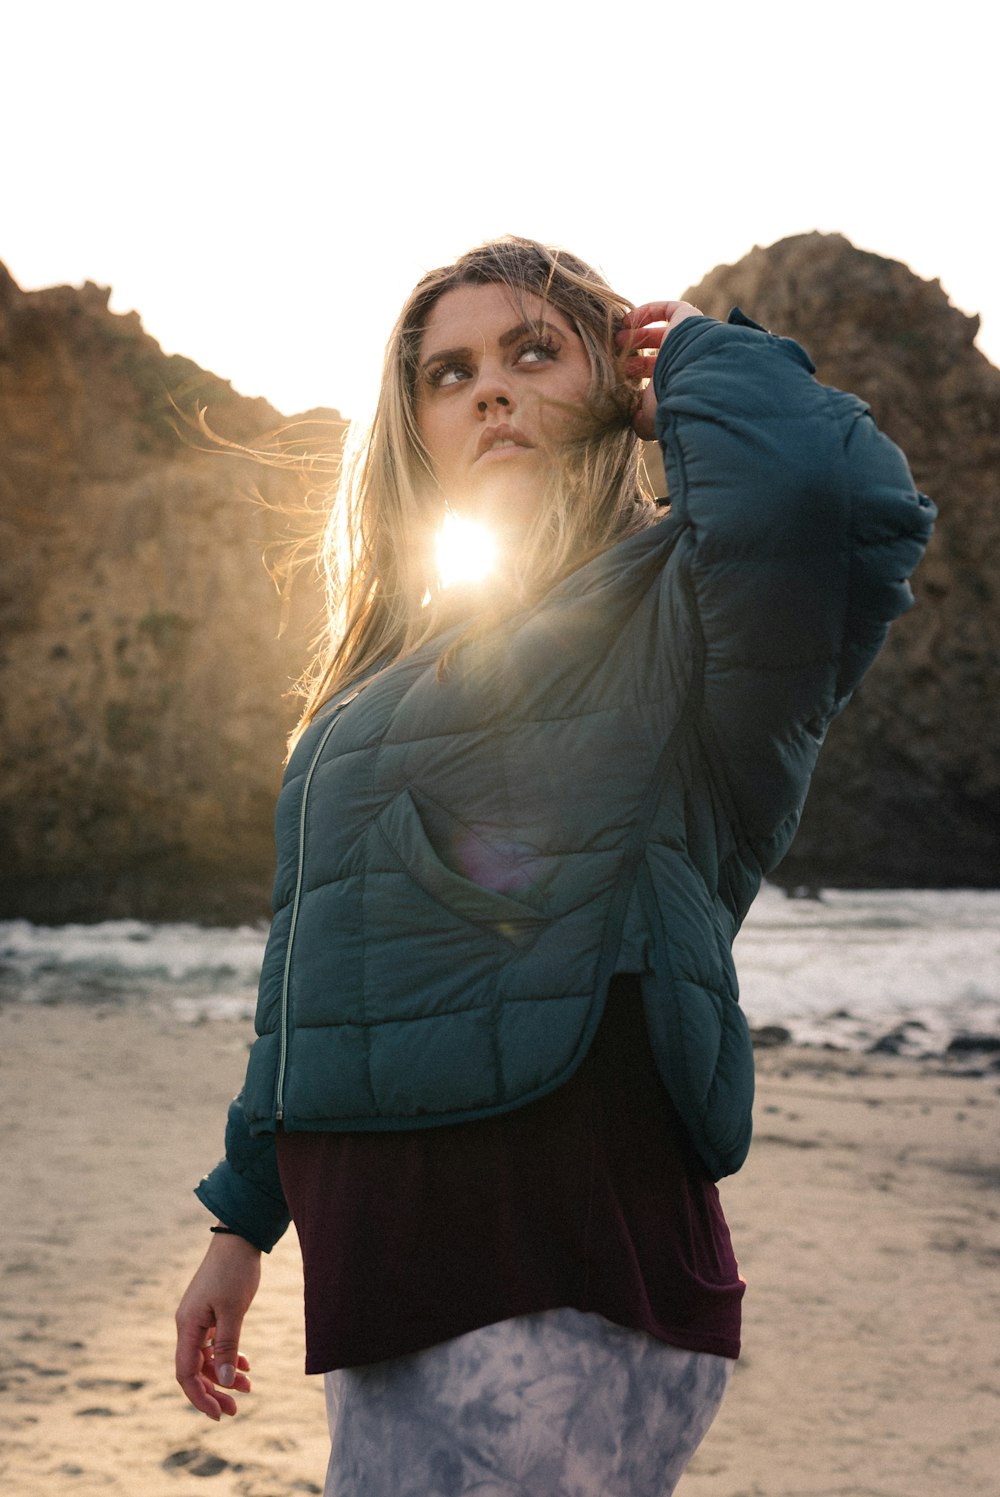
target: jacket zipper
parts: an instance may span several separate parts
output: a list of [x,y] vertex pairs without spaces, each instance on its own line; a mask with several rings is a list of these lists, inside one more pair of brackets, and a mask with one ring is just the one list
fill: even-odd
[[280,1044],[275,1096],[275,1121],[281,1121],[284,1115],[283,1094],[288,1044],[288,1007],[291,961],[300,903],[304,865],[306,816],[310,786],[318,762],[343,709],[356,697],[361,689],[360,685],[336,706],[309,763],[304,782],[299,822],[298,854],[296,880],[284,965],[280,1005]]

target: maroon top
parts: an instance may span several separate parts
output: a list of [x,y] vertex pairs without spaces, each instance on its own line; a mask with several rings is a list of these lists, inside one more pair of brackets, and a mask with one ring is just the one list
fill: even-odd
[[413,1131],[282,1133],[277,1140],[281,1180],[300,1239],[305,1273],[307,1372],[317,1373],[403,1355],[513,1316],[566,1306],[592,1312],[680,1347],[737,1357],[743,1290],[717,1191],[695,1154],[654,1067],[635,977],[617,977],[592,1048],[572,1079],[549,1096],[496,1118]]

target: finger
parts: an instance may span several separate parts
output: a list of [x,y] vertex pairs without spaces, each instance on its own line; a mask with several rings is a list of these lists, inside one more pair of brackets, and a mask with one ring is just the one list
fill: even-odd
[[237,1371],[233,1374],[232,1381],[228,1383],[223,1383],[219,1370],[211,1364],[206,1364],[202,1377],[203,1383],[209,1394],[218,1398],[223,1390],[228,1390],[232,1392],[247,1393],[252,1392],[252,1381],[245,1372]]
[[[204,1348],[204,1364],[201,1371],[189,1377],[179,1377],[178,1380],[186,1396],[193,1406],[218,1423],[222,1415],[234,1416],[238,1408],[236,1401],[223,1387],[216,1386],[218,1379],[215,1368],[209,1357],[212,1348]],[[232,1388],[233,1392],[251,1392],[251,1384],[243,1367],[248,1367],[245,1357],[239,1357],[239,1362],[244,1365],[235,1374]]]
[[240,1356],[235,1370],[230,1381],[226,1381],[221,1374],[221,1369],[212,1358],[207,1356],[202,1370],[202,1375],[207,1384],[214,1385],[210,1390],[218,1397],[217,1388],[229,1388],[238,1392],[251,1392],[252,1384],[248,1375],[249,1365],[245,1357]]
[[206,1345],[213,1339],[213,1326],[211,1321],[206,1322],[200,1317],[188,1315],[179,1312],[177,1320],[177,1341],[175,1361],[175,1370],[178,1383],[201,1374]]
[[667,300],[642,304],[624,315],[622,322],[623,328],[642,327],[648,324],[660,322],[667,322],[681,303],[675,300]]
[[[202,1377],[202,1394],[206,1402],[215,1405],[218,1409],[220,1415],[236,1416],[238,1408],[237,1403],[231,1392],[213,1385],[207,1377]],[[235,1388],[231,1391],[249,1391],[249,1387],[242,1390]]]
[[692,304],[681,300],[675,307],[668,320],[668,332],[685,320],[692,317],[701,318],[705,315],[701,310]]
[[653,349],[658,349],[667,331],[666,325],[662,324],[652,327],[644,327],[640,329],[624,329],[616,334],[616,341],[621,347],[623,351],[633,351],[644,348]]
[[239,1365],[239,1338],[243,1317],[222,1315],[217,1324],[214,1336],[213,1359],[217,1373],[216,1381],[225,1387],[233,1387]]
[[[205,1360],[206,1366],[214,1364],[215,1358],[215,1348],[213,1343],[210,1343],[203,1348],[203,1356]],[[245,1355],[239,1353],[237,1359],[236,1367],[239,1372],[249,1372],[251,1369],[250,1364]]]
[[646,340],[654,337],[655,333],[650,324],[666,323],[666,327],[660,330],[659,342],[678,324],[690,317],[701,317],[705,315],[699,308],[685,301],[667,301],[646,304],[623,317],[623,333],[627,334],[633,327],[638,330],[639,346],[645,346]]
[[200,1374],[187,1377],[178,1377],[178,1381],[189,1402],[198,1410],[217,1422],[221,1419],[222,1405],[224,1400],[232,1406],[227,1412],[235,1412],[235,1401],[225,1394],[220,1394],[217,1398],[206,1380]]
[[189,1402],[202,1413],[217,1422],[221,1419],[222,1409],[212,1390],[210,1381],[203,1374],[209,1348],[204,1345],[206,1338],[211,1336],[212,1328],[197,1324],[196,1320],[179,1317],[175,1367],[177,1380]]

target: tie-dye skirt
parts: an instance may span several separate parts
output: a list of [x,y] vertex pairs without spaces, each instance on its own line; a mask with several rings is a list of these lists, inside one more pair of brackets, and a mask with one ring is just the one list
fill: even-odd
[[734,1363],[711,1353],[682,1350],[589,1313],[564,1308],[502,1321],[406,1357],[325,1374],[332,1446],[324,1497],[628,1497],[669,1497],[720,1406]]

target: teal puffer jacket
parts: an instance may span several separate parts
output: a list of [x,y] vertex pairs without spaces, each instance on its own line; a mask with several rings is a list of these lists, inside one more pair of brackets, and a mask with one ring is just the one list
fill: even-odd
[[764,875],[789,848],[823,736],[911,597],[907,580],[930,534],[934,506],[915,491],[905,460],[855,397],[820,386],[801,347],[770,335],[735,312],[728,323],[692,318],[668,336],[654,374],[672,507],[661,523],[618,544],[553,587],[533,609],[459,651],[453,670],[437,679],[440,639],[326,709],[299,740],[278,801],[275,912],[261,977],[256,1033],[243,1092],[230,1112],[226,1159],[198,1189],[203,1201],[265,1248],[288,1224],[274,1161],[273,1132],[287,1130],[397,1130],[477,1119],[521,1106],[565,1083],[587,1053],[614,972],[639,973],[651,1042],[662,1077],[707,1168],[715,1178],[739,1169],[749,1144],[754,1065],[731,956],[732,941]]

